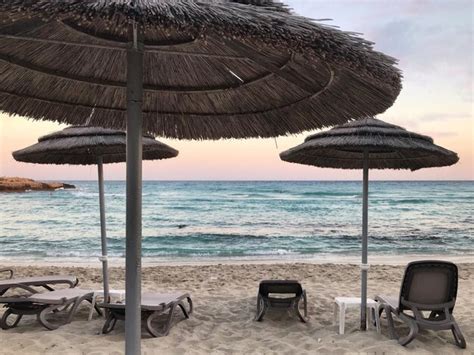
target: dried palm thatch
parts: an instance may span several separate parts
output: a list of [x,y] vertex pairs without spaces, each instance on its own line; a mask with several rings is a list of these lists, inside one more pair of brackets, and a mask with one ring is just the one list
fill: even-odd
[[[39,138],[37,143],[25,148],[12,153],[14,159],[18,161],[42,164],[60,164],[83,165],[97,164],[100,156],[103,163],[117,163],[126,161],[126,139],[125,132],[98,127],[82,126],[84,127],[69,127],[65,129]],[[178,156],[178,151],[156,140],[152,136],[147,136],[142,139],[143,145],[143,159],[148,160],[152,160],[172,158]]]
[[373,50],[372,44],[354,33],[345,32],[294,14],[280,2],[267,0],[106,0],[72,1],[66,0],[11,0],[0,2],[0,110],[12,114],[79,125],[95,108],[89,124],[124,129],[126,112],[126,48],[131,39],[131,22],[142,27],[144,35],[144,96],[143,101],[144,129],[155,135],[188,139],[203,139],[269,137],[340,124],[352,119],[380,113],[392,105],[401,88],[401,74],[395,66],[396,60]]
[[356,169],[362,169],[364,161],[364,150],[368,150],[369,156],[369,169],[404,169],[417,170],[422,168],[447,166],[455,164],[459,159],[456,153],[436,145],[430,137],[410,132],[401,127],[390,124],[374,118],[367,118],[335,127],[327,131],[308,136],[304,143],[285,151],[280,154],[282,160],[290,162],[329,168]]

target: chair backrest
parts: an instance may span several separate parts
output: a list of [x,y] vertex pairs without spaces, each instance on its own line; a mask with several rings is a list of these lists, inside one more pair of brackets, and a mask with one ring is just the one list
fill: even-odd
[[417,304],[420,310],[431,310],[430,305],[438,305],[451,303],[450,312],[453,309],[457,294],[458,278],[458,268],[454,263],[443,261],[436,261],[428,260],[426,261],[418,261],[409,263],[406,268],[401,288],[399,306],[400,311],[407,309],[409,304]]
[[297,298],[303,294],[303,289],[301,285],[298,281],[294,280],[265,280],[260,282],[259,289],[259,293],[266,297],[270,294],[274,293],[275,294],[279,293],[286,294],[294,293]]

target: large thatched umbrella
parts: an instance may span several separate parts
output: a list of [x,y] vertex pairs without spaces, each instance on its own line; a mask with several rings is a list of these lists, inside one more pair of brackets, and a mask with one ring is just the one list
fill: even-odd
[[[43,164],[98,165],[98,178],[100,213],[101,235],[101,243],[103,274],[104,300],[108,300],[109,290],[105,209],[103,170],[103,164],[126,162],[126,136],[125,132],[106,128],[86,126],[66,127],[65,129],[39,138],[37,143],[12,153],[15,160],[25,162]],[[148,160],[168,159],[178,156],[178,151],[154,139],[150,135],[142,138],[143,148],[143,159]]]
[[368,230],[368,175],[369,169],[402,169],[417,170],[422,168],[447,166],[455,164],[459,159],[456,153],[434,144],[430,137],[410,132],[398,126],[393,125],[374,118],[368,118],[335,127],[327,131],[315,134],[306,138],[305,142],[280,154],[281,159],[289,162],[328,168],[355,169],[363,169],[363,203],[362,228],[361,298],[361,329],[365,331],[366,323],[367,278]]
[[400,91],[401,74],[394,66],[395,60],[373,50],[371,43],[354,34],[340,31],[293,14],[277,0],[95,0],[81,1],[59,0],[10,0],[0,2],[0,110],[12,114],[78,124],[94,110],[90,124],[127,129],[127,159],[126,350],[129,354],[138,353],[140,348],[141,188],[141,134],[143,130],[162,136],[193,139],[269,137],[342,123],[350,119],[378,113],[390,107]]

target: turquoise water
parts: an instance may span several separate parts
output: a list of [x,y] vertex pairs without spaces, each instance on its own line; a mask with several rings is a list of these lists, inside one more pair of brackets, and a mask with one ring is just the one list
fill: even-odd
[[[322,255],[356,255],[360,254],[361,182],[175,182],[145,181],[143,187],[143,255],[150,258],[171,260],[183,258],[190,259],[232,257],[242,258],[311,257]],[[369,202],[369,251],[371,255],[429,254],[474,254],[474,182],[466,182],[371,182]],[[0,194],[0,259],[41,259],[78,257],[82,260],[89,260],[100,254],[100,233],[97,183],[93,181],[73,182],[77,186],[77,190]],[[125,245],[125,182],[106,182],[106,201],[109,254],[114,257],[123,257]]]

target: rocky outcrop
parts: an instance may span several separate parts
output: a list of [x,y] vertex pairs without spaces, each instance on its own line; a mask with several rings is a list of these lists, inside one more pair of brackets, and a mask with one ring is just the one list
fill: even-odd
[[55,190],[61,188],[72,189],[76,186],[69,184],[57,182],[41,182],[26,178],[14,177],[0,177],[0,192],[24,192],[30,190],[39,190],[50,191]]

